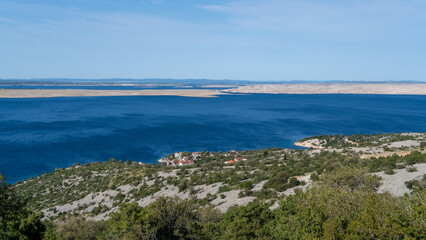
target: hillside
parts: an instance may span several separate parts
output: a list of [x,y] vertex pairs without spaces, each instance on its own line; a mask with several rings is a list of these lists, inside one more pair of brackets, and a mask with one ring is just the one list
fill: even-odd
[[270,209],[276,209],[283,197],[293,194],[296,188],[308,189],[324,173],[331,172],[344,166],[366,170],[382,178],[382,184],[378,190],[380,192],[388,191],[396,196],[400,196],[410,191],[407,186],[413,187],[420,186],[426,172],[426,133],[402,133],[395,134],[361,135],[343,136],[339,135],[310,137],[297,141],[295,145],[309,147],[303,150],[277,148],[257,150],[219,152],[181,153],[171,154],[162,159],[163,164],[144,164],[129,161],[125,162],[112,159],[108,161],[81,165],[76,165],[18,183],[13,187],[19,197],[27,200],[31,209],[43,213],[45,219],[55,220],[67,218],[71,215],[79,215],[95,220],[108,219],[111,212],[117,211],[120,203],[136,202],[140,206],[145,207],[161,197],[174,196],[184,200],[188,199],[202,206],[211,206],[225,213],[230,207],[246,205],[250,202],[259,201],[268,205]]

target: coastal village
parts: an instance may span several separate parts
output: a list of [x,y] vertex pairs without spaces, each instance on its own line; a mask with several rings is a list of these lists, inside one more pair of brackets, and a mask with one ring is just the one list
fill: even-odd
[[[168,166],[185,166],[194,164],[198,161],[211,157],[215,157],[214,153],[210,152],[176,152],[158,160],[160,162]],[[235,150],[231,150],[221,155],[224,157],[224,164],[230,164],[241,161],[245,161],[248,159],[240,158]]]

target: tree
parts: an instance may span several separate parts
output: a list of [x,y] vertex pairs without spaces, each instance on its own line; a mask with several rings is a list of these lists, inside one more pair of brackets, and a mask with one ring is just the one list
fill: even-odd
[[426,225],[422,217],[425,212],[425,192],[416,193],[416,197],[409,198],[401,204],[401,200],[388,194],[379,194],[374,191],[377,186],[377,180],[363,170],[345,168],[322,177],[322,182],[306,192],[299,191],[295,195],[286,197],[275,212],[275,221],[271,224],[272,236],[276,239],[406,239],[420,239],[424,231]]
[[342,167],[341,169],[337,170],[330,174],[325,174],[321,179],[321,184],[325,186],[340,188],[346,189],[351,191],[356,190],[361,190],[370,192],[371,191],[377,191],[380,185],[380,177],[373,175],[368,173],[367,169],[363,169],[346,167]]
[[153,220],[149,218],[149,216],[147,208],[142,208],[138,206],[136,202],[128,204],[121,204],[118,212],[112,213],[111,218],[108,223],[107,228],[103,236],[103,239],[117,240],[121,239],[125,240],[140,239],[146,240],[153,239],[157,232],[157,228]]
[[0,173],[0,239],[8,239],[12,240],[16,239],[23,240],[33,240],[42,239],[45,229],[45,227],[41,221],[41,214],[35,213],[28,209],[22,201],[17,198],[14,192],[11,188],[9,184],[4,181],[4,177]]
[[109,220],[107,229],[102,239],[122,239],[126,240],[141,239],[157,239],[161,240],[172,239],[195,239],[200,229],[195,211],[195,207],[188,201],[182,201],[178,198],[163,198],[158,199],[147,207],[139,207],[136,202],[120,205],[119,211],[111,214],[111,219]]
[[197,206],[193,204],[189,201],[183,201],[176,197],[172,198],[160,198],[158,199],[148,207],[150,214],[154,220],[158,229],[157,239],[193,239],[198,233],[199,226],[198,221],[195,210],[196,210]]
[[266,228],[266,224],[273,219],[271,212],[266,204],[262,204],[258,202],[252,202],[246,206],[233,208],[223,215],[222,221],[218,225],[218,234],[213,238],[216,239],[261,239],[268,239],[268,231]]
[[97,222],[89,220],[86,220],[80,217],[71,217],[71,218],[59,223],[57,228],[57,232],[59,239],[70,240],[96,240],[97,238],[105,228],[104,223],[102,222]]

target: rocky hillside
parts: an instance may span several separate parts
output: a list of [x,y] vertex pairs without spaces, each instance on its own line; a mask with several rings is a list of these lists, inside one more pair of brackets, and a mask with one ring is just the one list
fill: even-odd
[[[426,170],[426,133],[402,133],[397,134],[362,135],[342,136],[318,136],[302,139],[295,144],[308,149],[285,149],[277,148],[257,150],[218,152],[200,152],[190,165],[167,166],[163,164],[143,164],[129,161],[125,162],[112,159],[105,162],[97,162],[81,166],[77,164],[65,169],[59,169],[41,176],[17,183],[14,188],[21,198],[27,199],[32,209],[43,213],[45,219],[55,220],[72,215],[82,215],[95,220],[108,219],[110,213],[116,211],[121,202],[136,202],[141,206],[146,206],[163,196],[176,196],[182,199],[190,199],[202,206],[209,205],[225,213],[231,206],[245,205],[255,200],[268,204],[271,209],[276,208],[283,197],[290,195],[298,188],[305,189],[315,182],[321,174],[346,166],[366,169],[382,178],[382,184],[378,191],[383,192],[388,191],[393,194],[400,196],[412,189],[424,186]],[[180,161],[175,156],[181,158],[190,158],[191,153],[169,154],[170,161]]]

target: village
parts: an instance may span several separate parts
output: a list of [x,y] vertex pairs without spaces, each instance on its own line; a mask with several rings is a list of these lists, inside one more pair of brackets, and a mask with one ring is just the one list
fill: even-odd
[[208,159],[209,158],[223,158],[226,165],[241,161],[245,161],[248,159],[241,158],[237,156],[237,151],[231,150],[225,153],[202,152],[176,152],[158,160],[160,162],[168,166],[185,166],[194,164],[199,161]]

